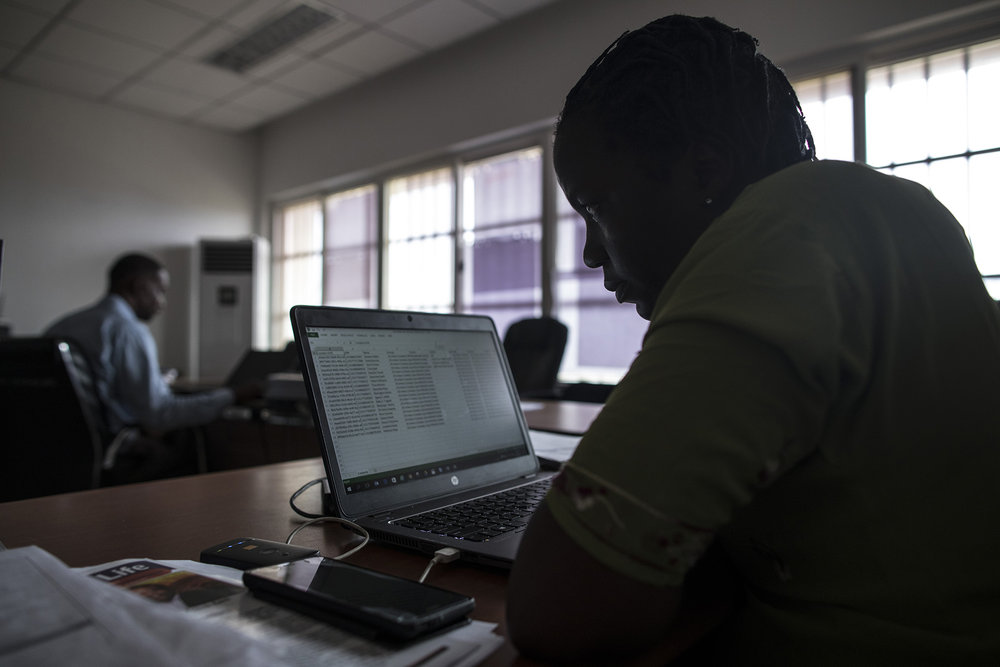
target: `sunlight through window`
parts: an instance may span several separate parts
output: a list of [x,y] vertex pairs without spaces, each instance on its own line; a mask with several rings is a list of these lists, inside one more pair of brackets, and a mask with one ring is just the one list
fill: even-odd
[[385,306],[390,309],[447,312],[454,308],[455,238],[454,233],[454,180],[451,169],[444,168],[393,179],[386,184],[387,210],[386,228],[387,232]]

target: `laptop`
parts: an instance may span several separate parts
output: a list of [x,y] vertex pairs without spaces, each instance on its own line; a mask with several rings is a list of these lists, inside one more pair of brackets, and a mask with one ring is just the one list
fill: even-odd
[[224,381],[224,385],[228,387],[234,387],[254,381],[264,382],[272,374],[292,371],[296,369],[296,356],[294,350],[283,350],[277,351],[248,349],[232,369]]
[[[532,445],[506,358],[492,319],[483,316],[304,306],[295,306],[290,315],[336,514],[362,525],[376,542],[431,553],[443,547],[456,547],[465,561],[510,568],[531,512],[544,495],[554,472],[542,471]],[[493,505],[486,513],[493,518],[466,522],[467,515]]]

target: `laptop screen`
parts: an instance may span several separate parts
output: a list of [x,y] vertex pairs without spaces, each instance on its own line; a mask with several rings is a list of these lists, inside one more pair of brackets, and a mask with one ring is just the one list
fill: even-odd
[[355,494],[475,467],[529,454],[490,331],[445,331],[313,327],[305,328],[322,404],[331,435],[337,444],[335,454],[345,494]]
[[295,305],[290,312],[331,490],[341,517],[354,518],[430,503],[496,484],[509,483],[539,471],[511,374],[492,320],[484,316]]

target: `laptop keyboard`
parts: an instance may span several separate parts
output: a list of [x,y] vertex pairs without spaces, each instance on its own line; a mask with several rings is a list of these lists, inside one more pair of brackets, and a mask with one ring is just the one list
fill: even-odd
[[551,487],[552,477],[548,477],[533,483],[462,503],[412,516],[393,522],[397,525],[436,534],[474,541],[486,541],[507,534],[525,530],[531,516]]

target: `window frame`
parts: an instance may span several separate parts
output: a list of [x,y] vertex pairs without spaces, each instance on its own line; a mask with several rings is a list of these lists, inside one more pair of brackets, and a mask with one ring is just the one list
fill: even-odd
[[[795,82],[846,72],[850,75],[853,110],[854,142],[854,161],[868,164],[866,114],[867,76],[869,70],[885,67],[915,59],[926,58],[949,51],[963,49],[1000,39],[1000,7],[987,7],[980,10],[965,10],[954,13],[930,24],[922,24],[865,37],[852,46],[830,50],[784,63],[781,67],[790,81]],[[928,164],[948,159],[1000,152],[999,147],[944,156],[937,156],[897,164],[869,165],[877,169],[896,168],[913,164]],[[980,274],[993,296],[1000,295],[1000,274]]]
[[[382,308],[386,302],[386,231],[387,207],[386,184],[392,179],[441,168],[450,168],[454,184],[453,225],[454,260],[452,292],[455,312],[462,312],[464,306],[461,285],[465,278],[461,244],[464,165],[526,148],[539,147],[542,151],[541,268],[541,314],[555,315],[558,307],[556,291],[558,283],[557,250],[560,216],[558,185],[553,165],[552,134],[553,118],[548,120],[447,148],[433,155],[341,176],[316,187],[301,188],[271,197],[266,204],[268,225],[266,236],[273,240],[275,217],[282,208],[307,200],[318,200],[326,229],[326,197],[366,185],[375,185],[378,211],[378,235],[376,307]],[[864,36],[852,45],[780,63],[789,80],[797,81],[844,72],[849,72],[854,132],[854,160],[867,163],[865,101],[868,69],[972,45],[1000,38],[1000,7],[988,7],[981,10],[956,12],[929,25],[905,26],[901,29]],[[994,279],[1000,282],[1000,276],[984,275],[984,280]],[[275,311],[272,307],[269,320],[274,321]],[[276,268],[276,257],[272,256],[272,266]],[[277,294],[272,284],[272,298]]]
[[[375,186],[379,220],[377,225],[378,235],[376,308],[384,308],[387,301],[387,270],[386,254],[388,243],[386,224],[389,206],[386,185],[393,180],[440,169],[449,169],[453,180],[452,224],[453,260],[451,288],[455,312],[461,312],[464,305],[461,287],[464,274],[461,243],[462,185],[464,165],[521,150],[539,147],[542,161],[542,191],[541,224],[542,229],[541,314],[552,315],[551,269],[554,252],[553,236],[556,226],[553,217],[556,208],[557,186],[552,161],[552,133],[550,121],[524,127],[499,137],[489,137],[479,141],[471,141],[429,157],[380,169],[367,170],[333,179],[314,189],[298,189],[287,196],[274,196],[267,202],[268,222],[266,234],[269,239],[274,237],[275,221],[283,209],[310,201],[319,201],[324,236],[327,224],[325,200],[330,196],[366,186]],[[272,274],[277,282],[281,280],[276,264],[285,258],[272,254]],[[272,304],[269,320],[272,324],[270,331],[272,338],[276,335],[276,311]],[[325,259],[325,243],[319,254]],[[278,297],[272,284],[272,299]]]

